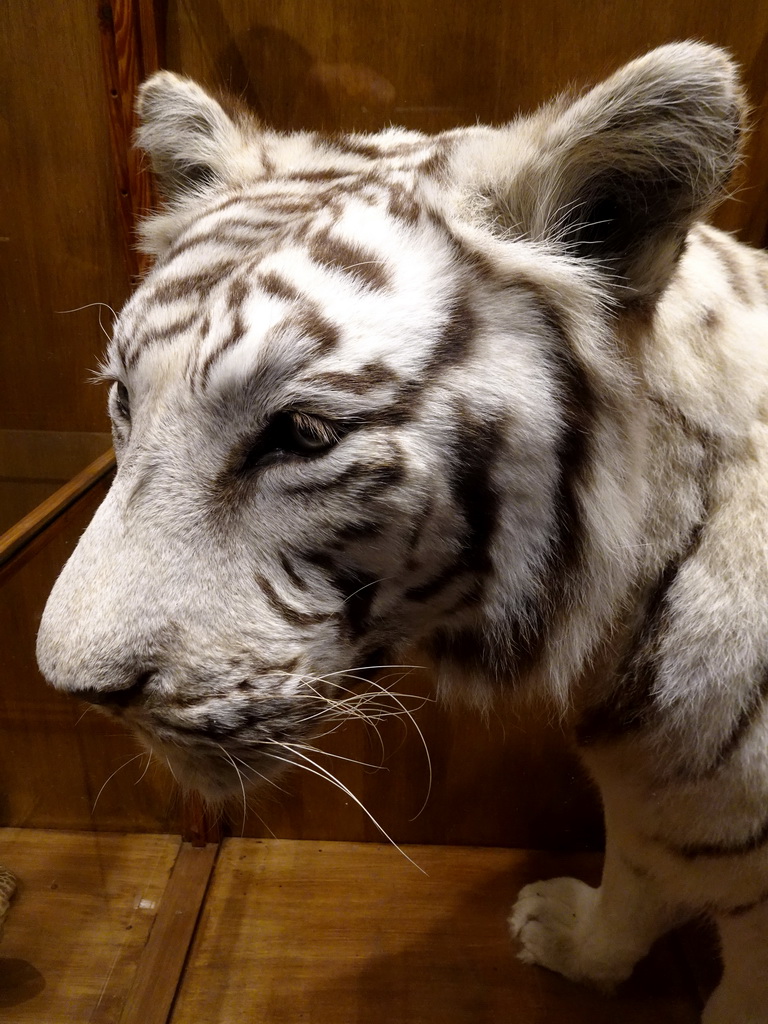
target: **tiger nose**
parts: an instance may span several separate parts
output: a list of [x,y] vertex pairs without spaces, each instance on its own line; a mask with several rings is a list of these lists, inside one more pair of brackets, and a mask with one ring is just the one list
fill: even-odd
[[146,689],[155,674],[152,670],[142,672],[133,682],[128,682],[125,686],[109,690],[95,687],[78,688],[73,694],[79,698],[89,703],[110,708],[117,708],[124,709],[139,704],[143,701]]

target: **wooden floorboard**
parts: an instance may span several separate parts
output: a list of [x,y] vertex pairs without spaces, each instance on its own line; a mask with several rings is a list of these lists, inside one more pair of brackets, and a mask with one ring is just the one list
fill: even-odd
[[408,853],[427,873],[422,874],[390,847],[370,844],[226,840],[221,851],[172,1017],[172,1024],[394,1024],[489,1024],[513,1022],[560,1024],[693,1024],[698,1018],[697,1001],[674,944],[661,945],[616,997],[606,998],[516,960],[504,921],[518,887],[540,877],[572,873],[593,882],[599,873],[599,858],[507,850],[448,847],[408,847]]
[[8,829],[0,830],[0,862],[18,878],[18,891],[8,915],[0,951],[0,1019],[5,1024],[119,1024],[136,976],[142,955],[181,844],[179,837]]

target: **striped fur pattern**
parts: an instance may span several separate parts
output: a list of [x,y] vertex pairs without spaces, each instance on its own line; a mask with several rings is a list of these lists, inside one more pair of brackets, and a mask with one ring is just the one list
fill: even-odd
[[352,685],[417,644],[434,660],[442,693],[484,703],[509,694],[550,699],[568,723],[604,798],[608,835],[604,882],[597,891],[567,878],[523,889],[510,920],[525,959],[608,989],[627,975],[657,936],[681,919],[708,912],[720,921],[726,974],[703,1014],[707,1024],[768,1022],[768,260],[700,221],[722,196],[738,158],[743,101],[733,65],[721,51],[699,44],[674,44],[635,61],[595,88],[498,129],[464,128],[433,136],[395,129],[369,136],[273,133],[230,99],[218,100],[187,79],[160,72],[141,89],[139,143],[148,153],[168,201],[142,228],[154,265],[119,318],[105,368],[119,469],[112,489],[55,586],[41,625],[37,656],[48,680],[125,718],[185,782],[215,799],[240,788],[238,764],[257,776],[273,770],[275,749],[292,750],[341,708],[354,709]]

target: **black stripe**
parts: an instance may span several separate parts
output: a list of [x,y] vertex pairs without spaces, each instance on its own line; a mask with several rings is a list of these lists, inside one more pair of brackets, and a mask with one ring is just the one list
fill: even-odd
[[246,336],[246,325],[239,309],[232,316],[232,325],[227,336],[221,340],[214,350],[207,355],[199,372],[200,387],[206,388],[209,382],[212,369],[226,351],[239,343]]
[[407,600],[422,603],[431,599],[439,594],[454,582],[459,574],[463,571],[459,563],[454,563],[444,568],[429,580],[424,583],[408,588],[404,595]]
[[365,249],[357,243],[350,243],[324,229],[313,237],[308,248],[308,254],[314,262],[331,270],[339,271],[350,277],[358,284],[370,289],[383,289],[388,286],[390,278],[389,274],[381,259],[377,258],[374,252]]
[[349,466],[331,479],[316,481],[305,481],[285,488],[285,493],[293,495],[306,495],[311,496],[339,488],[350,482],[357,482],[369,468],[366,464],[356,463]]
[[247,282],[241,278],[236,278],[230,284],[227,297],[228,307],[232,317],[232,324],[228,335],[207,356],[199,370],[199,378],[202,389],[207,386],[212,366],[223,357],[226,351],[238,344],[241,339],[245,336],[247,328],[241,312],[241,308],[250,291]]
[[703,510],[700,520],[692,525],[678,555],[668,563],[659,575],[647,598],[644,617],[628,644],[627,651],[616,671],[614,692],[583,712],[575,730],[577,742],[583,746],[617,741],[638,730],[653,724],[656,712],[654,695],[659,665],[661,643],[669,627],[669,595],[682,568],[698,551],[710,514],[712,499],[709,486],[719,455],[716,439],[703,433],[676,410],[664,406],[664,413],[670,420],[676,420],[689,439],[695,438],[703,450],[699,485]]
[[[462,530],[458,537],[460,550],[453,563],[442,566],[430,579],[407,589],[404,597],[420,604],[438,596],[461,575],[471,575],[482,589],[484,579],[492,570],[490,550],[497,527],[500,498],[493,480],[492,471],[503,449],[504,424],[502,419],[492,420],[478,420],[464,406],[457,406],[454,411],[456,425],[446,468],[449,488],[454,503],[463,520]],[[444,648],[446,640],[440,640]]]
[[340,565],[327,551],[305,552],[302,556],[305,560],[322,571],[330,584],[342,597],[342,605],[338,612],[344,618],[351,639],[358,639],[367,631],[372,605],[378,590],[379,578],[363,570]]
[[314,343],[316,350],[314,355],[325,355],[331,352],[338,345],[340,337],[340,328],[325,318],[318,307],[309,307],[304,309],[300,315],[290,319],[289,323],[293,324],[306,338]]
[[753,296],[742,265],[737,255],[724,239],[701,231],[700,237],[707,247],[714,253],[722,267],[729,284],[735,295],[743,302],[749,305],[753,305]]
[[361,395],[373,390],[400,383],[400,377],[381,360],[375,360],[362,365],[359,370],[350,372],[342,371],[329,371],[313,375],[313,383],[348,392],[355,395]]
[[405,477],[405,471],[403,465],[399,463],[378,466],[362,463],[354,463],[330,479],[315,481],[307,481],[285,488],[287,494],[312,496],[341,488],[348,484],[356,484],[359,491],[359,496],[370,499],[402,482]]
[[466,407],[458,406],[455,411],[457,424],[452,441],[452,457],[448,467],[448,483],[454,501],[464,518],[464,531],[461,539],[462,551],[456,568],[484,575],[491,569],[490,548],[497,525],[500,498],[493,480],[492,471],[503,449],[504,421],[500,418],[493,420],[481,420],[473,416]]
[[207,230],[181,238],[162,256],[161,265],[165,267],[182,254],[192,249],[209,244],[228,246],[236,246],[242,250],[251,250],[265,239],[267,235],[273,240],[277,231],[285,231],[285,224],[276,220],[253,220],[242,217],[233,217],[218,222]]
[[761,681],[752,692],[746,705],[740,713],[731,732],[712,759],[710,766],[703,770],[692,775],[685,774],[680,776],[690,780],[703,780],[714,775],[724,767],[740,746],[764,710],[766,699],[768,699],[768,672],[766,672]]
[[285,574],[294,586],[298,589],[304,591],[308,590],[308,585],[305,580],[300,577],[295,568],[289,561],[285,554],[282,551],[279,555],[279,560],[282,568]]
[[753,852],[768,844],[768,817],[758,830],[745,839],[736,842],[673,844],[657,837],[656,841],[663,844],[667,850],[682,858],[691,860],[703,857],[712,858],[721,858],[735,856],[743,856]]
[[201,310],[197,309],[188,315],[175,321],[163,328],[149,328],[142,333],[133,336],[130,340],[130,345],[118,345],[118,351],[127,369],[135,365],[145,348],[176,338],[177,335],[182,334],[192,329],[199,323],[201,316]]
[[[650,709],[653,704],[653,694],[658,666],[658,651],[661,637],[666,631],[668,610],[667,606],[669,590],[673,585],[686,558],[687,554],[670,562],[660,575],[647,600],[646,611],[641,625],[629,645],[628,653],[616,672],[616,690],[605,700],[587,709],[582,715],[575,729],[577,743],[584,747],[617,740],[647,723]],[[701,528],[700,523],[693,533],[697,538]]]
[[231,259],[222,261],[197,272],[175,277],[161,281],[150,291],[147,300],[161,304],[171,303],[207,293],[227,277],[242,266],[242,260]]
[[768,890],[759,896],[754,900],[750,902],[727,908],[722,908],[714,906],[710,908],[710,912],[724,916],[736,917],[742,916],[760,907],[764,904],[768,902]]
[[259,275],[256,282],[259,287],[271,295],[287,302],[293,302],[298,300],[300,295],[297,289],[283,277],[275,271],[270,271]]
[[465,362],[471,355],[477,330],[477,321],[470,302],[467,296],[461,295],[455,301],[440,336],[434,344],[428,361],[422,373],[425,382],[430,383],[448,368]]
[[415,225],[420,220],[421,209],[415,197],[413,190],[401,185],[393,185],[388,189],[389,197],[386,211],[394,218],[410,226]]
[[566,327],[559,312],[549,305],[542,305],[541,312],[554,343],[550,356],[555,379],[559,386],[559,397],[564,427],[556,453],[559,469],[559,480],[554,501],[555,536],[541,576],[539,592],[546,596],[542,599],[527,599],[516,623],[510,623],[508,638],[514,660],[507,670],[512,682],[523,676],[544,656],[551,626],[557,615],[564,615],[572,598],[573,588],[579,586],[585,539],[580,491],[589,487],[592,470],[592,449],[600,402],[589,381],[587,373],[570,348]]
[[315,625],[333,619],[335,615],[325,612],[318,612],[314,613],[299,611],[288,604],[279,596],[270,582],[261,573],[255,573],[254,578],[271,607],[290,624],[297,626]]
[[358,521],[349,523],[337,529],[334,535],[334,542],[337,547],[339,542],[359,540],[380,534],[385,529],[387,524],[379,520],[366,518]]

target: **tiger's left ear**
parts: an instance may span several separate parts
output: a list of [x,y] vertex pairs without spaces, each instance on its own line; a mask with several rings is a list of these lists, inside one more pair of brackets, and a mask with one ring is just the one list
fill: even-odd
[[572,103],[560,99],[531,117],[499,130],[485,155],[475,162],[476,180],[471,184],[486,210],[507,237],[524,237],[548,243],[565,252],[591,260],[606,272],[606,281],[620,301],[657,295],[666,285],[681,252],[688,229],[720,201],[739,157],[741,132],[746,108],[735,65],[722,50],[703,44],[685,43],[666,45],[629,64]]
[[167,71],[154,73],[140,88],[137,103],[139,124],[135,143],[149,155],[162,195],[172,201],[197,193],[213,182],[226,180],[236,174],[242,160],[247,162],[252,174],[258,173],[258,166],[254,167],[253,142],[260,132],[260,127],[255,117],[232,97],[219,101],[190,79]]

